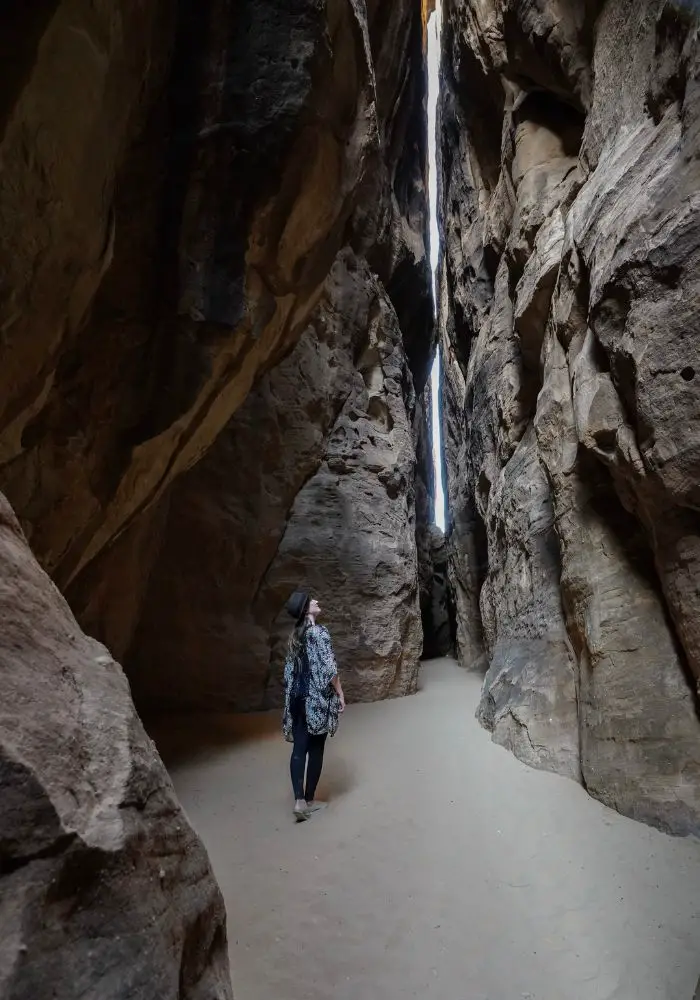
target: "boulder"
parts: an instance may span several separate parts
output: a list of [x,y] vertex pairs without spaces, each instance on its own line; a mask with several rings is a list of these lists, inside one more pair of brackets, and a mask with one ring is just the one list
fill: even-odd
[[48,996],[63,1000],[86,994],[110,1000],[177,996],[189,1000],[229,1000],[231,996],[224,905],[205,850],[181,808],[153,742],[147,736],[133,706],[126,677],[105,647],[82,633],[63,598],[33,556],[7,500],[0,495],[0,683],[3,694],[0,716],[0,781],[3,805],[0,817],[0,995],[6,1000]]

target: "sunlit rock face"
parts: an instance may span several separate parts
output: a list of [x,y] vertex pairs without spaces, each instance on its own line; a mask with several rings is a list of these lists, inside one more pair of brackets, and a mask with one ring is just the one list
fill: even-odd
[[497,739],[527,762],[576,777],[596,797],[630,815],[682,833],[700,828],[700,729],[697,712],[700,526],[696,516],[700,478],[700,342],[697,335],[699,224],[695,162],[698,153],[697,16],[691,5],[655,0],[545,3],[534,0],[493,0],[478,4],[447,0],[444,16],[441,199],[445,244],[441,276],[446,450],[451,515],[450,576],[457,617],[457,640],[464,665],[486,665],[480,717]]

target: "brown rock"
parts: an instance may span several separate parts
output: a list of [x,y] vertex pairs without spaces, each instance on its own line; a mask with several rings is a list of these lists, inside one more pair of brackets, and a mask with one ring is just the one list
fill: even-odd
[[[431,520],[421,490],[430,489],[413,466],[432,463],[424,413],[414,400],[425,382],[432,337],[430,278],[426,249],[427,209],[424,184],[425,128],[419,114],[425,91],[420,11],[401,8],[384,17],[372,6],[368,26],[375,68],[382,155],[363,183],[347,234],[351,243],[337,256],[321,302],[296,350],[262,379],[208,456],[164,497],[163,502],[140,517],[72,583],[67,592],[84,625],[125,658],[137,701],[150,709],[163,703],[257,708],[278,697],[269,689],[279,653],[271,654],[270,631],[287,595],[269,584],[274,575],[290,576],[292,590],[304,576],[287,541],[324,529],[324,510],[339,537],[325,558],[315,558],[309,581],[329,605],[334,636],[357,697],[367,698],[412,689],[415,683],[416,641],[412,592],[416,567],[415,543],[408,540]],[[313,521],[292,514],[312,488],[325,462],[332,465],[346,513],[322,502]],[[344,454],[338,443],[343,436],[357,444],[359,456],[351,475],[340,469]],[[374,524],[384,542],[365,554],[352,550]],[[341,411],[353,392],[358,417],[341,424]],[[391,551],[388,535],[396,530],[396,551]],[[357,623],[372,622],[366,638]],[[403,440],[412,423],[414,443]],[[176,613],[177,628],[166,627]],[[358,529],[355,516],[367,518]]]
[[28,43],[18,52],[17,87],[6,110],[0,145],[4,171],[0,187],[2,364],[0,368],[0,481],[26,527],[36,554],[63,589],[161,495],[173,478],[198,461],[245,397],[255,378],[298,339],[316,303],[379,143],[373,68],[365,15],[349,0],[325,6],[306,0],[291,5],[274,0],[187,2],[176,8],[160,3],[136,9],[130,4],[55,3],[51,18],[18,13],[17,31]]
[[201,464],[181,479],[172,493],[161,552],[154,569],[128,667],[138,702],[151,709],[171,705],[250,710],[278,704],[281,660],[290,624],[282,605],[297,586],[318,595],[331,631],[347,697],[363,701],[411,691],[415,686],[421,641],[418,613],[413,481],[415,458],[411,436],[412,388],[396,317],[384,291],[363,262],[348,251],[338,256],[313,322],[291,355],[264,378]]
[[152,741],[147,737],[133,707],[126,678],[105,648],[81,632],[62,597],[32,556],[7,500],[0,498],[0,671],[3,695],[0,717],[0,778],[3,806],[0,816],[0,995],[9,1000],[48,996],[69,1000],[80,994],[105,998],[173,996],[204,1000],[231,998],[223,902],[203,847],[183,813]]

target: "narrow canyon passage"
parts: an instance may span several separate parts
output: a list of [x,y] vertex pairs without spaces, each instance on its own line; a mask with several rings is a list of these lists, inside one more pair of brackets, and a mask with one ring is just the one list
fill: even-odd
[[[643,1000],[700,1000],[700,379],[700,0],[184,0],[150,3],[41,0],[5,4],[0,106],[0,1000]],[[329,810],[295,827],[280,719],[293,591],[321,601],[349,708],[324,771]]]
[[205,842],[226,901],[235,995],[240,1000],[393,1000],[415,996],[446,1000],[674,1000],[693,996],[700,945],[700,845],[692,839],[673,838],[616,814],[591,798],[572,781],[526,767],[490,739],[473,718],[481,682],[447,659],[423,667],[420,692],[412,698],[349,708],[338,737],[329,744],[323,792],[330,800],[328,811],[298,826],[290,815],[286,747],[279,735],[277,714],[170,721],[156,737],[188,816]]

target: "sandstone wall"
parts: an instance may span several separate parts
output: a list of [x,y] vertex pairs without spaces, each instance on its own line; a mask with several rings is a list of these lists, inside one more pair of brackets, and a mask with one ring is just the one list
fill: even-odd
[[16,31],[27,43],[15,53],[15,91],[7,96],[0,140],[4,178],[0,187],[2,364],[0,368],[0,481],[23,523],[39,559],[63,589],[71,586],[117,535],[131,527],[163,494],[169,483],[201,457],[245,397],[256,377],[295,343],[309,320],[367,177],[376,174],[381,160],[376,84],[365,6],[344,0],[201,2],[97,5],[83,0],[41,5],[44,15],[16,12]]
[[[280,613],[288,593],[299,585],[316,591],[323,602],[350,698],[371,699],[414,690],[422,641],[418,616],[416,536],[426,536],[432,508],[421,501],[426,488],[422,471],[431,460],[426,411],[420,404],[433,342],[427,239],[425,95],[426,85],[420,6],[409,2],[389,8],[369,4],[367,26],[374,81],[376,141],[343,234],[345,246],[338,252],[318,304],[296,349],[265,376],[227,425],[212,451],[103,554],[67,591],[85,626],[124,658],[138,703],[150,710],[169,706],[252,709],[278,703],[281,636],[289,624]],[[430,552],[420,550],[421,577],[432,577]]]
[[484,4],[447,0],[443,61],[441,208],[446,242],[441,276],[446,448],[452,517],[450,575],[457,611],[457,639],[464,664],[487,664],[480,716],[498,739],[528,762],[580,778],[591,793],[625,813],[682,832],[700,830],[700,726],[697,709],[700,524],[697,519],[700,452],[696,433],[700,363],[698,273],[700,218],[698,211],[698,20],[690,5],[663,0],[557,0],[490,0]]
[[365,701],[414,690],[422,639],[419,613],[414,486],[415,457],[411,431],[414,392],[395,311],[385,291],[365,262],[348,249],[337,257],[321,305],[293,353],[262,380],[201,463],[177,483],[170,498],[163,543],[153,572],[128,665],[137,703],[151,710],[169,706],[249,710],[280,704],[282,659],[291,623],[283,608],[288,595],[299,586],[317,595],[329,624],[348,699]]
[[2,952],[0,994],[11,997],[86,995],[229,997],[223,908],[202,848],[182,816],[155,749],[141,729],[124,676],[111,658],[128,656],[135,692],[148,704],[200,705],[209,696],[243,708],[275,701],[277,644],[261,640],[304,565],[308,583],[330,605],[356,697],[375,697],[412,690],[421,646],[416,533],[426,527],[415,502],[416,443],[427,438],[420,406],[432,344],[426,233],[423,29],[427,4],[368,0],[188,0],[174,4],[45,0],[10,7],[0,45],[0,273],[0,480],[40,564],[66,596],[86,636],[26,549],[8,507],[0,546],[7,656],[3,659],[2,783],[12,797],[0,840]]

